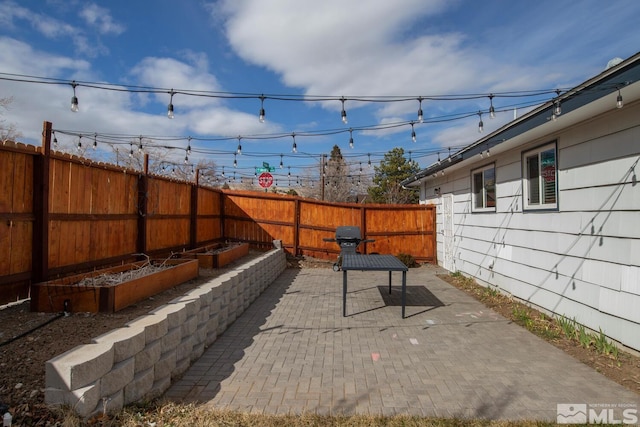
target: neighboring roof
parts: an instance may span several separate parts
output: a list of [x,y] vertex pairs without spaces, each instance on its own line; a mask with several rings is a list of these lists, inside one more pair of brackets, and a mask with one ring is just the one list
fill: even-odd
[[[571,89],[507,124],[499,129],[478,140],[441,161],[435,163],[420,171],[415,175],[401,182],[401,186],[417,186],[442,171],[460,164],[484,152],[488,152],[495,147],[499,149],[506,145],[515,138],[544,125],[549,126],[553,123],[559,123],[563,128],[570,124],[566,121],[562,124],[563,120],[568,113],[576,112],[589,104],[608,96],[617,96],[619,90],[640,81],[640,52],[624,61],[607,69],[598,75]],[[550,120],[556,102],[561,102],[562,114],[556,122]],[[574,119],[586,120],[587,116],[575,115]],[[585,110],[585,114],[594,114]]]

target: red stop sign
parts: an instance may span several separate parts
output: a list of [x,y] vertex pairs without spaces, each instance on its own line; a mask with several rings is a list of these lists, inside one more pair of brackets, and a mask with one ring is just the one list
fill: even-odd
[[271,174],[266,172],[259,174],[258,181],[260,186],[264,188],[266,188],[270,187],[273,183],[273,178]]

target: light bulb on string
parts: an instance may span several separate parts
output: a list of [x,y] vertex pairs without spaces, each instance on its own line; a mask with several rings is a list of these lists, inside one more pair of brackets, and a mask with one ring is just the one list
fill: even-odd
[[237,164],[236,153],[234,153],[234,158],[233,167],[236,168],[237,168]]
[[262,94],[259,98],[261,102],[261,106],[259,112],[259,121],[260,123],[264,123],[265,121],[265,115],[264,102],[265,98]]
[[292,133],[293,144],[292,147],[292,152],[295,153],[297,152],[297,145],[295,139],[295,133]]
[[371,165],[370,153],[367,154],[368,158],[368,166],[370,169]]
[[618,93],[616,103],[616,108],[621,109],[624,105],[623,99],[621,94],[620,89],[618,89]]
[[424,118],[423,115],[422,104],[423,98],[421,97],[418,98],[419,106],[417,118],[419,123],[423,123]]
[[52,131],[53,135],[53,142],[54,148],[57,148],[58,146],[58,142],[57,138],[54,131],[53,133]]
[[97,133],[94,133],[93,148],[95,151],[97,148]]
[[78,112],[79,110],[79,106],[78,99],[76,95],[76,91],[77,83],[74,81],[72,81],[71,85],[73,89],[73,94],[71,102],[71,111],[74,112]]
[[187,152],[185,156],[184,163],[185,165],[188,164],[188,154]]
[[349,146],[352,150],[354,147],[354,142],[352,132],[353,131],[351,127],[349,130],[350,136],[349,142]]
[[416,137],[416,133],[414,127],[414,123],[413,121],[409,124],[411,124],[411,137],[413,142],[415,143],[417,138]]
[[241,136],[238,136],[238,144],[236,152],[238,155],[242,155],[241,138]]
[[79,135],[78,139],[77,150],[77,151],[81,151],[82,147],[82,141],[81,143],[82,135]]
[[280,155],[281,158],[279,166],[281,170],[284,167],[283,162],[283,154]]
[[490,102],[490,106],[489,111],[490,119],[494,119],[495,117],[495,109],[493,105],[492,100],[494,96],[495,95],[491,94],[489,96]]
[[479,117],[478,130],[479,133],[482,133],[484,129],[484,125],[482,119],[482,112],[478,112]]
[[341,118],[343,123],[346,124],[347,124],[347,114],[344,106],[345,102],[345,98],[343,96],[341,99],[342,105]]
[[172,101],[175,93],[172,88],[170,92],[169,91],[170,97],[170,101],[168,105],[167,112],[167,116],[169,119],[173,119],[174,117],[174,107]]
[[142,137],[141,135],[139,138],[139,140],[138,153],[142,153],[143,152]]
[[[556,117],[560,115],[561,115],[562,111],[561,107],[561,103],[559,99],[558,99],[554,102],[555,105],[554,110],[554,114]],[[560,96],[560,90],[556,90],[558,97]]]
[[132,158],[133,158],[134,153],[133,151],[132,144],[130,144],[130,150],[129,157]]
[[192,138],[189,135],[188,140],[188,145],[186,151],[187,155],[190,155],[192,150],[190,142]]

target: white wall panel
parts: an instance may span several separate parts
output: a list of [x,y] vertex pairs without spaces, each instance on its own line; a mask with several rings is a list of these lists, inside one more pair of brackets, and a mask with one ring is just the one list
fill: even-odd
[[605,288],[600,288],[600,310],[604,312],[624,318],[640,324],[640,295],[635,295],[624,292],[620,292]]

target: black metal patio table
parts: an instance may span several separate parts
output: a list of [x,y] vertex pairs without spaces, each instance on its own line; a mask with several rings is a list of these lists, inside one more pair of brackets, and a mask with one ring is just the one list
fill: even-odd
[[392,271],[402,271],[402,294],[401,298],[402,306],[402,318],[405,319],[406,287],[406,274],[408,267],[396,257],[392,255],[386,255],[374,254],[366,255],[355,253],[342,253],[341,268],[343,272],[343,317],[346,317],[347,276],[347,272],[351,270],[368,271],[389,271],[389,292],[391,295],[392,287]]

